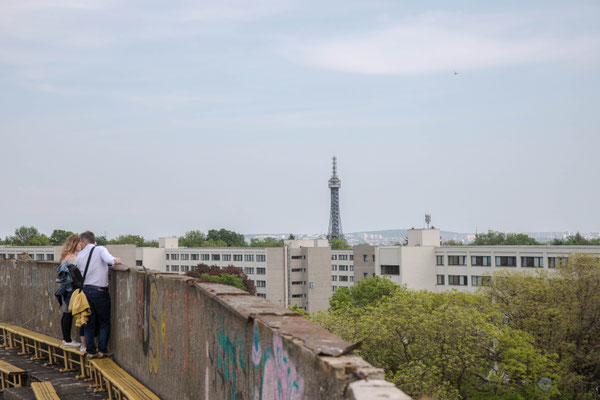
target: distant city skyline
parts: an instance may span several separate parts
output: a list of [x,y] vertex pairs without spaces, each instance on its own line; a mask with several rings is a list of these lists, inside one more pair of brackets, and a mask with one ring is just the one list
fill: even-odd
[[241,232],[328,232],[330,156],[338,156],[338,170],[344,184],[339,193],[344,233],[421,226],[424,213],[432,213],[434,226],[458,232],[600,231],[598,171],[600,80],[600,4],[592,0],[508,2],[497,3],[468,1],[397,2],[388,0],[361,1],[233,0],[193,2],[89,0],[10,0],[3,3],[0,19],[0,172],[0,237],[10,236],[19,225],[35,226],[46,234],[54,229],[89,230],[112,237],[121,234],[137,234],[150,238],[223,228]]

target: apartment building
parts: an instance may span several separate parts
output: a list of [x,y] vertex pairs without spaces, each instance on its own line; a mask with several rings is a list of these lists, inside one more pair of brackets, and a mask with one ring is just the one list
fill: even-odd
[[540,268],[551,270],[558,266],[574,253],[586,253],[600,256],[600,246],[552,246],[548,245],[530,246],[442,246],[440,242],[440,231],[436,229],[413,229],[408,231],[408,242],[406,246],[354,246],[355,279],[359,280],[368,277],[386,275],[395,282],[417,290],[425,289],[438,292],[453,289],[464,291],[474,291],[488,282],[492,273],[499,269],[525,271],[533,271]]

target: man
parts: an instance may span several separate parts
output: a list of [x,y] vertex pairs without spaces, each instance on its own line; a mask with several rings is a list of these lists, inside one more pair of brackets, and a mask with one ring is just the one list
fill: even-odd
[[[87,273],[85,277],[83,291],[86,296],[90,306],[91,314],[84,329],[84,334],[88,357],[93,358],[109,356],[107,348],[110,334],[110,316],[111,306],[110,297],[108,289],[109,283],[109,269],[112,265],[121,264],[121,260],[112,256],[104,246],[96,246],[95,235],[89,231],[80,234],[80,242],[82,250],[77,254],[77,267],[83,276],[85,272],[86,265],[91,252],[92,252]],[[94,337],[98,328],[98,348],[96,348]]]

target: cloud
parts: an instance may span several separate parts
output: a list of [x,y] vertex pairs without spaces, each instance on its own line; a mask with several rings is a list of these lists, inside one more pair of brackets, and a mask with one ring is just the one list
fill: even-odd
[[600,48],[600,39],[598,35],[555,34],[543,28],[535,30],[535,21],[523,30],[523,20],[506,16],[469,16],[453,14],[438,14],[411,18],[395,24],[361,33],[291,44],[285,51],[292,58],[310,66],[351,73],[379,75],[415,75],[454,71],[460,71],[547,61],[597,58]]

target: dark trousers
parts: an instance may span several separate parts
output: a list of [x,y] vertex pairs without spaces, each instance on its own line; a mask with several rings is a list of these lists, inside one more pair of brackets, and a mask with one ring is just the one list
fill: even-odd
[[[86,343],[87,353],[94,354],[98,351],[104,353],[108,352],[107,348],[110,335],[110,319],[111,305],[109,291],[85,287],[84,291],[91,309],[91,314],[85,327],[84,334]],[[98,348],[96,349],[94,338],[96,331],[98,332]]]
[[[63,340],[66,342],[71,342],[71,331],[73,318],[72,313],[67,312],[63,312],[61,319],[61,328],[63,336]],[[79,336],[84,336],[84,327],[79,327]]]

